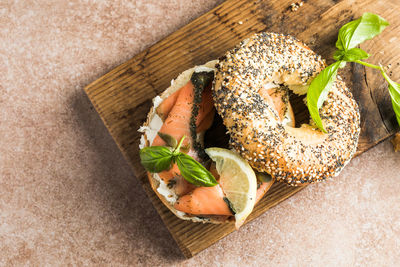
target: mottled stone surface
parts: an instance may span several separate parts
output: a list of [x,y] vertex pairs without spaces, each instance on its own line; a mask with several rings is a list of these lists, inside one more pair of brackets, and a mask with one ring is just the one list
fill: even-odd
[[141,1],[67,1],[4,1],[0,3],[0,265],[97,265],[101,264],[158,266],[163,265],[195,266],[302,265],[370,265],[374,266],[393,265],[400,262],[400,153],[394,153],[391,143],[386,141],[352,161],[339,177],[333,181],[311,186],[266,213],[256,220],[189,260],[184,259],[141,187],[82,90],[87,84],[221,2],[209,0],[198,1],[174,0],[163,1],[147,0]]

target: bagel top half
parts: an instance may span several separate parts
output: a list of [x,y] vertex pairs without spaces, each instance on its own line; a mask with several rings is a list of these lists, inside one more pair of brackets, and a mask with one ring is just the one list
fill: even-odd
[[276,85],[287,86],[297,94],[304,94],[313,78],[324,68],[325,64],[321,57],[295,38],[287,35],[271,33],[260,33],[243,41],[235,48],[227,52],[217,65],[217,70],[214,82],[213,93],[214,102],[218,113],[222,117],[230,136],[230,145],[249,162],[251,166],[261,172],[267,172],[277,180],[293,185],[302,185],[322,180],[329,177],[336,176],[350,160],[356,150],[360,129],[360,120],[358,107],[350,91],[338,76],[320,110],[320,115],[327,134],[317,129],[312,121],[308,124],[303,124],[299,129],[282,124],[273,108],[259,95],[259,90],[265,86]]

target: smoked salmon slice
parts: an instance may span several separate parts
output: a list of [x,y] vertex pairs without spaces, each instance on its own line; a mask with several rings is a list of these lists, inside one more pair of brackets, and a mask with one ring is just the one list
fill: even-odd
[[212,111],[208,113],[206,117],[204,118],[196,129],[197,134],[198,133],[203,132],[210,128],[213,122],[214,117],[215,113],[215,110],[212,110]]
[[174,105],[175,105],[177,98],[180,92],[180,89],[178,90],[169,96],[157,107],[156,112],[161,118],[163,122],[168,117],[169,113]]
[[[199,126],[200,124],[203,120],[204,116],[208,115],[210,110],[213,110],[213,104],[212,97],[211,86],[208,86],[204,91],[202,97],[202,102],[200,103],[199,114],[196,121],[196,126]],[[156,113],[159,115],[163,122],[165,121],[176,102],[182,88],[180,88],[165,99],[163,101],[156,109]],[[191,81],[187,82],[191,84]]]
[[182,196],[187,194],[191,191],[193,191],[196,187],[195,185],[191,184],[185,180],[182,176],[178,176],[174,178],[176,182],[174,189],[175,189],[175,193],[179,196]]
[[[191,143],[190,124],[190,120],[192,112],[194,99],[194,85],[189,81],[188,83],[168,98],[161,103],[161,105],[168,100],[168,103],[163,108],[163,114],[169,113],[160,130],[160,132],[171,135],[178,141],[185,135],[187,137],[184,142],[184,145]],[[214,108],[212,98],[212,94],[210,88],[208,88],[202,92],[202,99],[199,105],[199,111],[196,120],[196,125],[199,126],[202,122],[204,123],[203,128],[208,125],[211,126],[213,117],[210,113]],[[162,146],[166,143],[157,135],[153,141],[152,146]],[[167,112],[167,106],[174,102],[174,104],[169,112]],[[169,100],[176,93],[177,93],[175,103],[173,100]],[[202,121],[206,120],[206,122]]]
[[270,188],[272,185],[274,181],[272,178],[271,181],[267,182],[263,182],[257,190],[256,195],[256,203],[258,203],[262,198],[265,194]]
[[182,211],[186,213],[197,215],[233,215],[224,199],[224,194],[220,186],[217,185],[212,187],[198,187],[194,190],[188,194],[181,197],[177,201],[174,206],[177,210]]
[[163,171],[159,173],[158,174],[161,179],[168,184],[169,181],[175,177],[175,176],[180,175],[180,172],[178,167],[177,164],[173,164],[172,168],[168,170]]
[[[188,82],[185,86],[180,89],[175,104],[172,108],[167,118],[159,131],[166,134],[170,135],[179,141],[183,136],[189,137],[184,140],[184,144],[188,144],[190,137],[190,120],[192,109],[193,102],[194,98],[194,88],[191,82]],[[152,146],[162,146],[167,144],[157,135],[153,141]]]
[[169,170],[163,171],[159,173],[158,172],[159,177],[167,184],[169,184],[173,179],[174,181],[174,185],[175,193],[179,196],[186,194],[196,188],[195,187],[195,186],[186,181],[181,175],[180,177],[180,171],[177,165],[178,164],[173,164],[172,168]]
[[[224,200],[225,196],[221,187],[218,185],[214,187],[194,187],[192,192],[187,195],[177,193],[177,195],[181,196],[175,206],[176,209],[187,213],[198,215],[202,214],[205,215],[232,215],[232,213],[227,214],[223,213],[217,213],[222,211],[226,213],[225,207],[229,208]],[[261,183],[257,190],[256,197],[256,203],[258,203],[272,185],[274,181],[271,178],[271,181]],[[218,181],[219,176],[214,162],[212,162],[209,170]],[[198,204],[202,201],[206,201],[207,202],[206,206],[204,203]],[[206,189],[209,188],[214,188],[218,187],[218,188],[214,190]]]
[[[194,98],[195,94],[193,85],[190,80],[186,85],[171,95],[160,104],[160,109],[156,112],[162,117],[166,115],[167,116],[160,130],[160,132],[170,135],[179,141],[185,134],[184,146],[192,144],[190,129],[190,120],[192,113]],[[207,87],[202,93],[202,98],[199,107],[198,114],[196,120],[196,129],[198,128],[203,132],[211,126],[213,119],[215,110],[213,105],[211,87]],[[159,173],[160,178],[167,183],[172,179],[176,177],[175,192],[180,195],[194,189],[194,186],[193,186],[181,177],[179,177],[180,171],[175,163],[171,169]],[[166,145],[164,141],[157,135],[153,141],[152,146],[159,146]],[[196,154],[192,156],[196,158]]]
[[263,87],[257,92],[264,98],[264,101],[268,102],[271,107],[273,107],[278,114],[281,120],[283,120],[284,119],[287,107],[286,108],[288,99],[287,98],[287,93],[283,90],[278,89],[280,88],[271,88],[267,89]]
[[[196,127],[198,127],[203,123],[205,119],[207,119],[212,122],[212,118],[208,117],[209,115],[210,117],[210,112],[215,112],[213,99],[212,98],[212,94],[211,87],[208,86],[202,93],[202,100],[199,105],[199,110],[198,114],[196,118]],[[197,128],[197,132],[201,132],[198,130]],[[205,130],[209,128],[204,129]]]

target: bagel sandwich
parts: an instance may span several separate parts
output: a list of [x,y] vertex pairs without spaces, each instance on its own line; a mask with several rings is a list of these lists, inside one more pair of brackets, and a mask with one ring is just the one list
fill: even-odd
[[[242,156],[256,172],[271,175],[270,182],[259,184],[257,201],[265,194],[275,180],[295,186],[303,185],[323,180],[337,175],[349,161],[353,155],[357,146],[359,131],[359,115],[358,108],[349,90],[340,79],[333,86],[338,92],[330,93],[321,110],[322,118],[327,126],[328,134],[322,134],[312,123],[303,125],[299,128],[295,128],[295,118],[289,100],[289,89],[296,94],[305,94],[311,81],[325,66],[324,61],[305,45],[293,37],[286,35],[270,33],[259,33],[245,40],[218,60],[209,61],[203,65],[194,67],[181,73],[162,94],[153,98],[153,105],[144,124],[139,130],[142,134],[140,142],[140,149],[157,144],[158,135],[166,120],[165,111],[169,108],[160,107],[178,94],[196,73],[212,73],[212,102],[229,136],[229,148]],[[181,179],[164,180],[159,173],[147,172],[151,187],[166,207],[180,219],[206,223],[223,223],[235,220],[229,202],[226,203],[231,213],[217,209],[205,214],[185,212],[179,209],[179,199],[186,194],[190,194],[196,187]],[[214,121],[203,119],[196,128],[201,130],[192,135],[192,143],[196,143],[200,152],[204,148],[204,135]],[[199,151],[199,155],[191,155],[205,165]],[[204,118],[209,118],[214,114],[207,111]],[[182,182],[186,189],[181,193]],[[222,206],[222,202],[214,206]],[[322,151],[328,155],[321,155]],[[207,202],[207,206],[214,205]]]

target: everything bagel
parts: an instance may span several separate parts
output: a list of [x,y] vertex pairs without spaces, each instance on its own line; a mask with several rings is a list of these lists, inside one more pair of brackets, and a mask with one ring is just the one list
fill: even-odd
[[279,115],[262,93],[267,88],[279,86],[286,86],[297,94],[304,94],[310,81],[325,67],[324,61],[305,45],[293,37],[287,35],[271,33],[261,33],[243,41],[236,47],[227,53],[217,64],[213,90],[213,97],[216,109],[228,130],[230,137],[230,145],[258,171],[268,173],[277,180],[292,185],[302,185],[322,180],[329,177],[336,176],[350,160],[356,150],[360,129],[360,121],[358,107],[350,91],[339,77],[333,85],[332,89],[320,110],[320,115],[328,134],[323,133],[316,128],[312,121],[297,128],[286,125],[279,119]]

